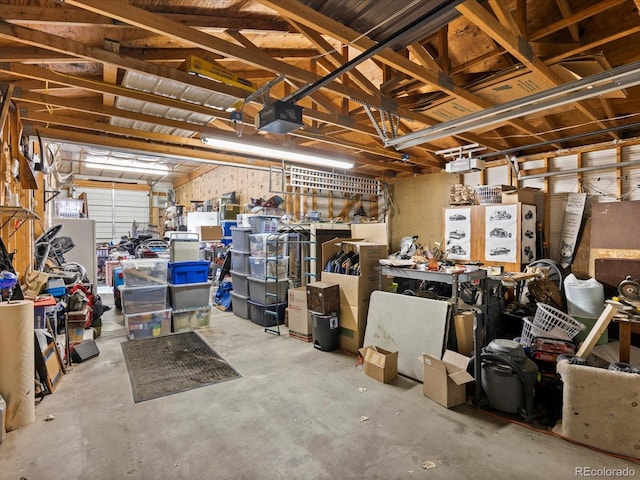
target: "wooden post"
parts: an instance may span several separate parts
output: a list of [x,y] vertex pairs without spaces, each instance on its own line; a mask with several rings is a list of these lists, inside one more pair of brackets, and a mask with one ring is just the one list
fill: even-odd
[[617,307],[609,302],[585,339],[582,343],[576,355],[579,357],[586,358],[590,353],[597,342],[608,326],[611,320],[617,311]]

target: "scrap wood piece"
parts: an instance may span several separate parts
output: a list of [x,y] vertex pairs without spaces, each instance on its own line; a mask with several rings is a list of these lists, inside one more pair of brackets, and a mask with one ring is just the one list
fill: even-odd
[[586,358],[591,352],[598,340],[607,328],[610,322],[617,311],[617,307],[610,303],[608,303],[600,316],[595,323],[593,327],[581,345],[576,355],[579,357]]

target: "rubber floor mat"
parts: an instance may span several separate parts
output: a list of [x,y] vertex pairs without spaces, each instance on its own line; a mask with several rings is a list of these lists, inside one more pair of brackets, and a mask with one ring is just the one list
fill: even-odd
[[242,377],[239,373],[225,360],[196,332],[189,331],[169,335],[130,341],[121,344],[130,379],[135,404],[136,403]]

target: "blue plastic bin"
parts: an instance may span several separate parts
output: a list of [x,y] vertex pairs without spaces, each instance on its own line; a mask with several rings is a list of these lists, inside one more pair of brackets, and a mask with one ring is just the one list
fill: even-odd
[[176,284],[199,283],[207,282],[209,272],[210,262],[205,260],[200,260],[196,261],[169,262],[169,272],[170,284]]
[[231,237],[232,233],[230,228],[235,228],[237,225],[237,221],[233,220],[224,220],[220,222],[220,224],[222,228],[224,237]]

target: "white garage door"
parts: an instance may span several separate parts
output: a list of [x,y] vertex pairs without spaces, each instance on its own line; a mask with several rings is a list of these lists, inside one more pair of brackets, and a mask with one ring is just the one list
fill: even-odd
[[113,241],[117,243],[122,236],[130,236],[134,220],[140,229],[146,229],[149,219],[149,193],[142,191],[93,188],[77,188],[78,193],[86,193],[89,213],[89,217],[96,221],[96,241],[100,243]]

